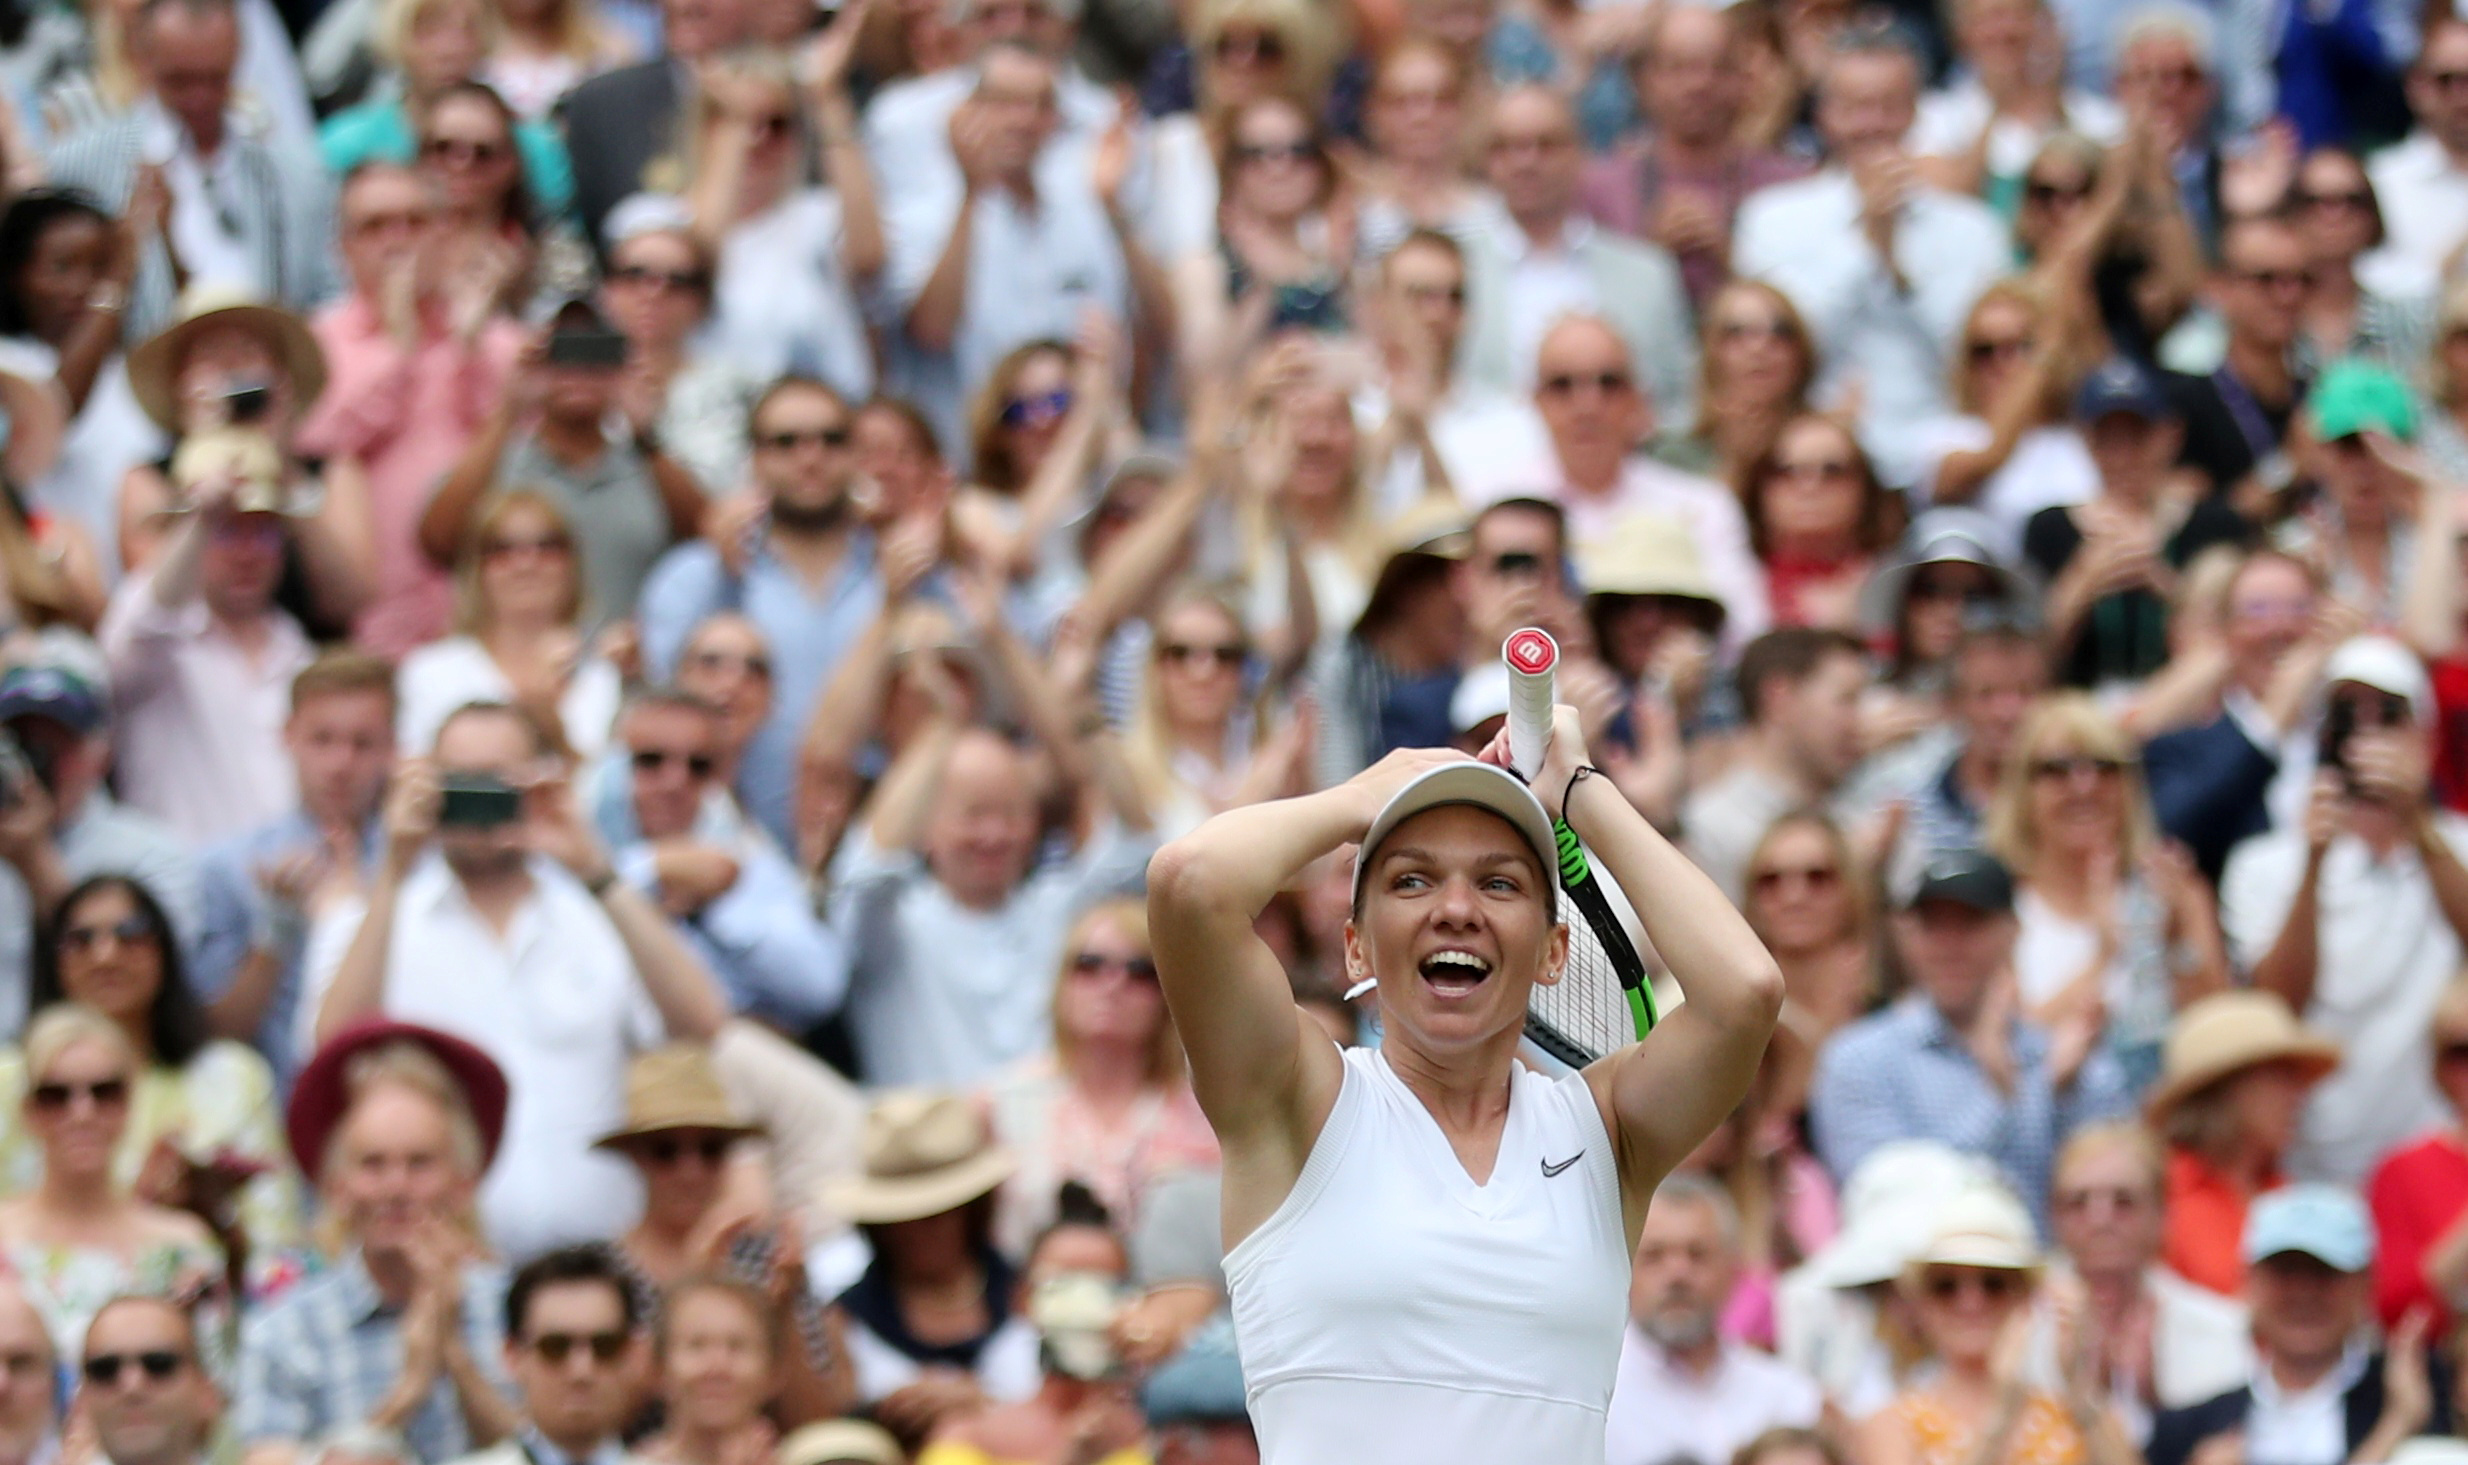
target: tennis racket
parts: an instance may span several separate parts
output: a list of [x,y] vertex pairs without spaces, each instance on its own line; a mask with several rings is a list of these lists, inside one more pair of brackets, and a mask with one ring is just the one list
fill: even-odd
[[[1646,1035],[1659,1019],[1643,962],[1617,912],[1607,876],[1594,869],[1577,835],[1563,819],[1554,822],[1561,889],[1568,905],[1569,955],[1559,981],[1532,988],[1525,1033],[1541,1050],[1579,1069]],[[1541,769],[1551,738],[1554,677],[1560,650],[1548,632],[1529,627],[1510,634],[1501,651],[1510,674],[1510,703],[1507,721],[1511,760],[1517,774],[1530,783]]]

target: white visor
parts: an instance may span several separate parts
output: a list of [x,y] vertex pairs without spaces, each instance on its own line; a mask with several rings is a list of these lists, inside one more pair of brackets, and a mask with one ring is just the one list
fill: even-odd
[[1362,899],[1364,882],[1376,851],[1402,822],[1436,807],[1463,805],[1484,809],[1507,821],[1530,847],[1544,875],[1547,912],[1557,919],[1556,843],[1551,820],[1528,787],[1509,772],[1493,765],[1469,759],[1432,768],[1397,791],[1370,824],[1358,852],[1353,878],[1352,899],[1358,907]]

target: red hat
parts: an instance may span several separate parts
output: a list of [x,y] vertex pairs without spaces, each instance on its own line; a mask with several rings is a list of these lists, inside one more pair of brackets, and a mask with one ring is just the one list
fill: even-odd
[[320,1047],[296,1077],[285,1122],[290,1148],[303,1174],[314,1184],[333,1130],[350,1100],[345,1076],[350,1062],[359,1053],[396,1041],[408,1041],[425,1049],[442,1064],[460,1087],[480,1134],[483,1171],[494,1160],[504,1128],[509,1096],[508,1082],[498,1064],[477,1046],[432,1028],[373,1017],[351,1025]]

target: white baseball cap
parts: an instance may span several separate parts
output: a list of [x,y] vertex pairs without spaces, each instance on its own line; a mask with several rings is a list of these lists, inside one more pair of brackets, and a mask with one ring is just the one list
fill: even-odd
[[1375,817],[1361,843],[1354,869],[1352,896],[1358,906],[1362,898],[1364,882],[1378,849],[1400,824],[1425,811],[1446,806],[1472,806],[1491,812],[1510,824],[1531,849],[1545,876],[1547,906],[1556,916],[1556,846],[1551,820],[1527,785],[1502,768],[1468,758],[1429,769],[1399,789]]

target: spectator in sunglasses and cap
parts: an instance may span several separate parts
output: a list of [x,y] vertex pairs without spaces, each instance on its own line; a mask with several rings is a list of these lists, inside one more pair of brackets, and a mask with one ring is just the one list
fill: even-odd
[[[2249,1211],[2242,1241],[2256,1355],[2246,1384],[2202,1403],[2158,1414],[2145,1455],[2150,1465],[2182,1465],[2223,1458],[2267,1460],[2276,1465],[2330,1465],[2387,1460],[2413,1434],[2450,1434],[2446,1370],[2429,1370],[2426,1352],[2427,1315],[2401,1322],[2380,1352],[2362,1336],[2371,1314],[2375,1230],[2364,1203],[2351,1191],[2326,1185],[2298,1185],[2263,1196]],[[2224,1458],[2218,1441],[2241,1434],[2245,1448]]]

